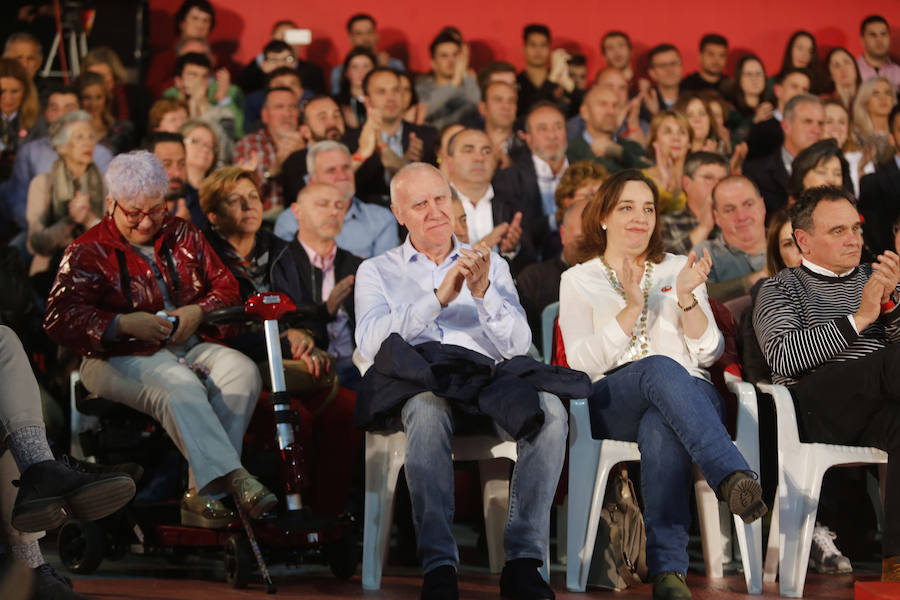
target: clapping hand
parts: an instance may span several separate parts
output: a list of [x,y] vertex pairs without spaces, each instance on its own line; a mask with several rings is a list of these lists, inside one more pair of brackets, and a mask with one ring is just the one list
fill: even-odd
[[479,298],[483,298],[489,286],[490,257],[491,253],[490,249],[481,242],[471,249],[460,248],[460,255],[457,261],[460,271],[463,275],[473,297]]
[[619,274],[619,282],[625,293],[627,307],[632,307],[639,310],[643,310],[644,301],[644,297],[641,285],[642,274],[635,268],[630,260],[627,257],[623,262],[621,270]]
[[679,303],[683,306],[689,306],[692,302],[691,295],[696,288],[707,281],[712,265],[712,260],[708,249],[703,249],[703,258],[698,258],[696,252],[692,250],[684,267],[679,273],[676,280],[676,292]]

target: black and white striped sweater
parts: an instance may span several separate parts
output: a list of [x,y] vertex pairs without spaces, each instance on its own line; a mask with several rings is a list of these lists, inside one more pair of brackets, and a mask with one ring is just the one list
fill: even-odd
[[859,309],[863,288],[872,273],[871,265],[866,262],[844,277],[832,277],[814,272],[804,266],[783,270],[762,285],[755,304],[753,319],[756,335],[771,370],[773,383],[791,385],[824,364],[860,358],[900,340],[900,309],[884,314],[858,335],[848,317]]

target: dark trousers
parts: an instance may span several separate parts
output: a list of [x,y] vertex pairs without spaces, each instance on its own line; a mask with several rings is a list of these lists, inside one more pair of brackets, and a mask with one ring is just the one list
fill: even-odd
[[798,408],[799,416],[807,441],[846,445],[871,446],[885,450],[888,454],[887,478],[885,484],[883,553],[885,557],[900,555],[900,344],[894,344],[860,359],[826,365],[802,379],[792,389]]

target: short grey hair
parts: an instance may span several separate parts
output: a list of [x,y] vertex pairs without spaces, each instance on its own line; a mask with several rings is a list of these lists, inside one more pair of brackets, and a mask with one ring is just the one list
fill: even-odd
[[4,54],[7,54],[10,50],[13,44],[21,42],[25,42],[33,44],[37,49],[39,54],[43,57],[43,51],[42,44],[38,38],[32,34],[27,32],[17,32],[10,35],[5,42],[4,50]]
[[57,149],[66,144],[70,137],[69,125],[79,122],[85,122],[92,125],[92,118],[90,114],[83,110],[79,109],[66,114],[59,118],[49,126],[50,141],[53,148]]
[[306,159],[307,171],[311,177],[315,171],[316,158],[319,154],[330,151],[338,150],[350,157],[351,153],[346,145],[332,140],[324,140],[315,143],[309,148]]
[[449,189],[449,184],[443,174],[439,169],[428,163],[420,162],[414,162],[402,167],[392,178],[390,184],[390,193],[391,205],[396,204],[398,194],[403,183],[417,171],[429,171],[434,173],[441,177]]
[[132,200],[141,196],[154,197],[163,197],[169,190],[169,179],[165,169],[160,160],[153,154],[145,150],[139,150],[116,156],[110,163],[107,169],[105,177],[109,196],[112,200]]
[[785,106],[783,117],[784,121],[793,122],[794,113],[799,105],[805,103],[816,104],[824,108],[824,104],[821,98],[811,94],[806,93],[796,95],[789,100]]

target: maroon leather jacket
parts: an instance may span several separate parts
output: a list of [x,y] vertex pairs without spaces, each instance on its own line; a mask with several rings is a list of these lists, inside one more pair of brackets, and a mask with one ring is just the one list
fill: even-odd
[[[154,313],[165,309],[163,296],[150,267],[120,233],[111,217],[107,216],[99,223],[72,242],[65,251],[56,279],[49,295],[44,327],[50,337],[59,344],[74,348],[82,354],[99,358],[121,355],[150,355],[161,349],[163,345],[134,340],[107,344],[102,341],[104,333],[117,314],[143,311]],[[157,266],[162,274],[170,297],[176,307],[197,304],[206,312],[218,308],[241,304],[237,281],[216,255],[199,229],[179,218],[167,215],[154,241]],[[219,339],[229,332],[224,328],[201,325],[196,334],[210,341]]]

